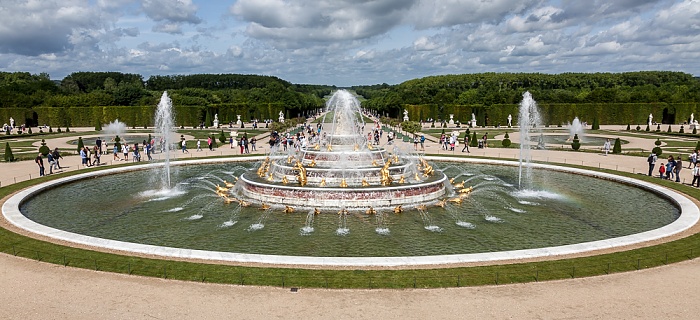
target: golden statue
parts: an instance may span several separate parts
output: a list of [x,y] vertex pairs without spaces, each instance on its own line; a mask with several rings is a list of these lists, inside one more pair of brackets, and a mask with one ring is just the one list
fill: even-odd
[[341,181],[339,186],[343,188],[349,187],[348,186],[348,185],[345,178],[344,177]]
[[285,206],[284,213],[289,214],[294,212],[294,208],[293,208],[289,206]]
[[366,179],[362,179],[362,186],[366,187],[370,185],[367,181]]
[[463,194],[467,194],[472,192],[473,191],[473,187],[467,187],[469,188],[464,188],[459,190],[458,192]]
[[345,208],[341,209],[338,213],[338,215],[346,215],[348,214],[348,210]]
[[422,164],[424,175],[426,177],[427,177],[434,174],[434,170],[432,166],[429,165],[427,161],[423,158],[420,159],[420,160]]
[[392,164],[391,159],[388,159],[380,171],[381,176],[380,179],[382,186],[389,186],[393,182],[393,178],[390,176],[389,171],[389,166]]
[[455,178],[454,177],[450,179],[449,182],[452,184],[454,184]]
[[239,198],[238,202],[240,206],[245,207],[247,207],[251,204],[250,203],[243,200],[240,200]]
[[224,181],[223,181],[225,185],[227,188],[231,188],[234,187],[234,184],[226,181],[225,179]]
[[406,178],[402,175],[399,180],[399,183],[402,184],[406,183],[405,179]]
[[438,201],[435,205],[439,207],[443,207],[444,208],[447,202],[447,199],[443,199],[443,200]]
[[371,206],[370,205],[369,209],[366,210],[366,214],[371,215],[373,215],[377,213],[377,211]]
[[296,169],[299,170],[299,175],[298,173],[297,179],[300,184],[302,187],[306,185],[307,183],[307,179],[306,170],[301,162],[302,161],[297,160],[297,162],[295,166]]
[[458,189],[464,188],[464,181],[461,181],[463,182],[454,185],[455,188]]
[[373,147],[371,143],[368,143],[367,146],[368,150],[373,150]]
[[357,151],[359,150],[359,146],[356,142],[356,144],[354,144],[353,151]]
[[267,179],[267,180],[272,182],[273,181],[274,181],[273,175],[274,174],[270,173]]
[[282,182],[284,184],[290,183],[289,182],[289,181],[286,175],[284,177],[283,175]]
[[270,209],[271,206],[264,203],[262,203],[261,206],[261,210],[266,210]]
[[327,151],[333,151],[332,146],[333,145],[329,144],[327,146]]
[[318,143],[314,146],[314,150],[318,151],[319,149],[320,151],[320,146]]
[[416,209],[420,211],[425,211],[427,208],[427,206],[423,204],[416,207]]
[[402,205],[397,205],[399,206],[396,206],[393,210],[395,214],[399,214],[403,212],[403,210]]
[[294,156],[293,155],[289,155],[287,158],[287,164],[291,164],[294,158]]
[[397,154],[394,154],[393,157],[393,161],[396,165],[397,164],[399,163],[399,159]]
[[422,181],[419,176],[417,172],[414,174],[414,180],[418,181],[418,182]]
[[315,167],[316,165],[315,159],[311,159],[313,160],[308,164],[308,167]]
[[452,198],[448,200],[451,202],[453,202],[459,204],[462,202],[462,198],[460,197],[455,197],[457,198]]
[[371,165],[374,166],[378,166],[378,162],[377,164],[376,160],[372,160]]
[[314,208],[314,215],[317,215],[321,213],[319,209],[318,208]]
[[326,182],[325,178],[322,178],[322,179],[319,184],[320,187],[322,187],[326,186]]
[[271,158],[267,157],[266,158],[258,169],[257,172],[258,176],[260,177],[264,177],[266,172],[267,172],[267,167]]

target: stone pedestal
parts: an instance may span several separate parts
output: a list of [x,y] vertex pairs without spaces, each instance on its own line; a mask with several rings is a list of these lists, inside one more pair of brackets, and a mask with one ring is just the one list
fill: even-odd
[[454,125],[455,123],[453,118],[454,116],[454,114],[449,114],[450,119],[449,122],[450,125]]

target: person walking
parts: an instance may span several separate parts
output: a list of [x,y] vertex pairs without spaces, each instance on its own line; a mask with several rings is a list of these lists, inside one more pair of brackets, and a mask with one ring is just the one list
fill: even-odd
[[469,149],[470,135],[465,133],[465,135],[463,139],[464,146],[462,151],[460,152],[465,152],[465,149],[467,153],[470,153]]
[[247,136],[247,134],[244,134],[243,140],[242,140],[245,153],[245,154],[249,154],[250,153],[249,148],[249,142]]
[[256,146],[257,140],[254,136],[252,139],[251,137],[250,143],[252,150],[253,151],[257,151]]
[[665,176],[666,168],[664,164],[665,163],[661,163],[659,170],[659,176],[661,179],[665,179]]
[[691,171],[693,176],[693,179],[691,183],[691,186],[700,187],[700,168],[697,163],[695,163]]
[[649,165],[648,176],[652,176],[656,161],[657,161],[657,156],[656,154],[652,152],[648,157],[647,161]]
[[43,161],[42,155],[40,152],[36,158],[35,157],[35,162],[36,162],[39,168],[39,173],[40,177],[45,175],[45,169]]
[[691,169],[697,162],[697,154],[698,150],[694,150],[694,152],[689,155],[689,162],[688,169]]
[[189,153],[188,149],[187,151],[186,140],[183,138],[182,138],[181,143],[182,153]]
[[62,169],[60,166],[59,158],[60,160],[62,157],[60,154],[59,149],[56,147],[53,151],[53,158],[56,164],[56,168],[58,169]]
[[683,167],[682,165],[682,161],[680,156],[677,156],[676,162],[674,167],[675,181],[676,182],[681,182],[680,179],[680,171],[681,171]]
[[605,151],[605,156],[607,156],[611,148],[611,145],[609,137],[604,144],[603,149],[604,153]]
[[124,160],[124,161],[128,161],[129,149],[128,143],[126,141],[122,144],[121,149],[122,147],[122,152]]
[[53,159],[53,155],[50,151],[47,155],[47,161],[49,164],[49,172],[50,170],[49,174],[53,174],[53,168],[55,164],[54,157]]
[[421,135],[420,140],[421,151],[425,151],[425,146],[424,148],[425,141],[426,139],[424,135]]
[[210,136],[208,136],[207,142],[209,150],[212,151],[213,151],[212,137]]
[[199,151],[197,152],[202,151],[201,146],[201,139],[198,139],[196,143],[197,149],[195,150]]

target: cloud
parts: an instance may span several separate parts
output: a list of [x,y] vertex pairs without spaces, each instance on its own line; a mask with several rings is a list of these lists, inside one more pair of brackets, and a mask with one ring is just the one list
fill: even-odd
[[143,0],[142,7],[146,15],[155,21],[158,22],[164,21],[170,23],[183,23],[198,24],[203,21],[196,15],[197,10],[197,6],[194,5],[191,0]]

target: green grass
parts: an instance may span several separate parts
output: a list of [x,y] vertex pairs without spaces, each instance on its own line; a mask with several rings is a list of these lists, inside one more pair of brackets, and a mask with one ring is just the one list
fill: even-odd
[[[350,288],[431,288],[529,282],[592,276],[648,268],[695,258],[700,254],[700,235],[696,234],[682,239],[650,247],[596,256],[548,261],[476,267],[404,270],[324,270],[310,269],[246,267],[153,259],[113,254],[69,247],[29,238],[0,228],[0,251],[10,254],[60,265],[111,272],[191,281],[289,287]],[[598,170],[656,183],[683,192],[696,199],[700,198],[700,190],[668,181],[645,176],[606,170]],[[4,197],[16,191],[37,183],[77,173],[71,172],[36,179],[0,188],[0,196]]]

